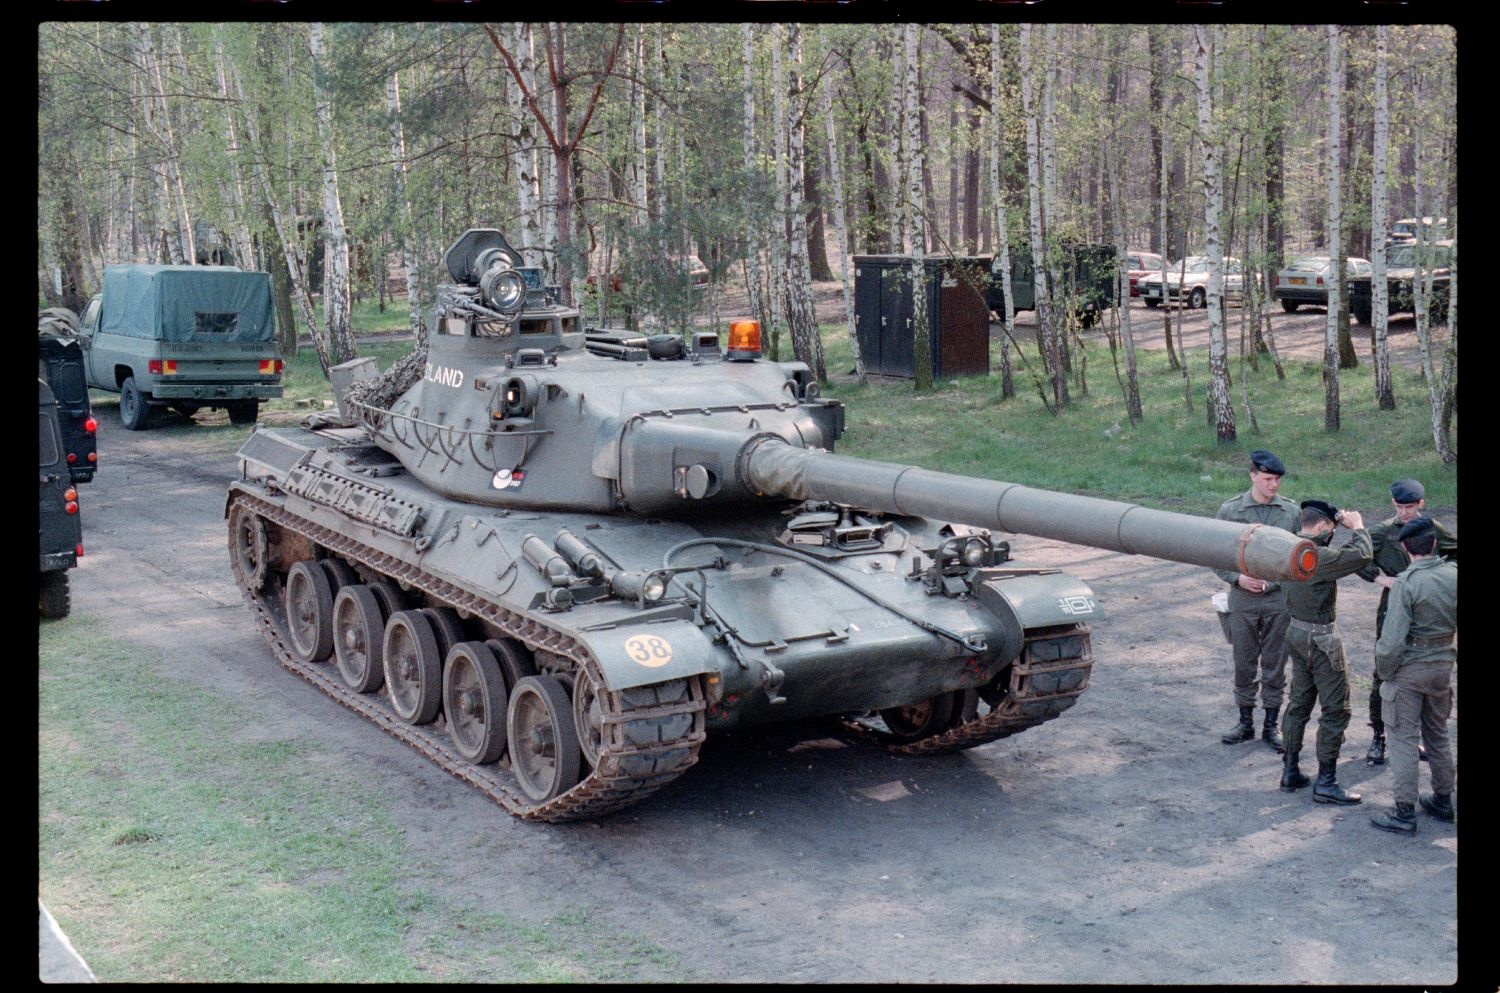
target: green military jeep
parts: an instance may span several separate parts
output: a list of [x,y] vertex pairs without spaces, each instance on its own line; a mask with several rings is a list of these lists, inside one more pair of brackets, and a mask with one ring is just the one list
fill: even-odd
[[70,476],[55,397],[47,383],[39,379],[39,428],[38,445],[40,486],[39,505],[39,612],[42,617],[53,619],[67,616],[70,609],[70,591],[67,571],[77,565],[78,558],[83,552],[77,491]]
[[105,268],[102,294],[95,296],[83,313],[79,335],[89,387],[120,393],[120,417],[126,429],[139,430],[149,425],[153,409],[167,406],[189,417],[201,408],[224,408],[235,425],[256,421],[261,399],[282,396],[281,373],[283,365],[276,342],[274,310],[268,273],[223,266],[117,265]]
[[[1453,240],[1440,240],[1420,246],[1414,241],[1391,246],[1387,261],[1387,314],[1415,313],[1415,281],[1418,271],[1418,261],[1422,262],[1421,270],[1432,274],[1432,287],[1428,305],[1429,316],[1435,321],[1443,322],[1447,318],[1449,290],[1452,277]],[[1348,289],[1351,311],[1359,325],[1371,325],[1374,307],[1371,275],[1350,276]]]

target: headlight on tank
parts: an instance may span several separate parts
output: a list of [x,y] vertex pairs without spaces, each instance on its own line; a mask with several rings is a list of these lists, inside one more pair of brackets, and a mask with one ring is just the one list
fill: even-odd
[[964,565],[971,568],[976,568],[989,564],[990,554],[990,544],[986,539],[975,536],[965,540],[960,549],[960,558]]
[[643,606],[655,604],[666,596],[669,574],[661,571],[652,572],[622,571],[610,577],[611,594],[621,599],[632,600]]

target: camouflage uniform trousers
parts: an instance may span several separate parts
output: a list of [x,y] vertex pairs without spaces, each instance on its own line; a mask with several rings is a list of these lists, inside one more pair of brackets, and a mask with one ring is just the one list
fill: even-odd
[[1449,661],[1408,663],[1400,668],[1392,679],[1383,681],[1381,690],[1383,718],[1389,735],[1389,759],[1394,778],[1393,792],[1396,803],[1416,804],[1418,797],[1418,737],[1426,747],[1433,790],[1436,794],[1452,794],[1456,776],[1448,732],[1448,721],[1452,705],[1451,676],[1453,663]]
[[1258,686],[1265,711],[1278,713],[1283,701],[1287,653],[1286,634],[1290,619],[1284,595],[1279,591],[1263,596],[1257,596],[1232,588],[1230,592],[1228,621],[1234,661],[1234,700],[1237,707],[1255,707]]
[[1316,633],[1293,627],[1288,632],[1286,640],[1292,661],[1290,700],[1283,722],[1282,729],[1285,750],[1289,753],[1299,752],[1302,747],[1304,730],[1316,699],[1319,706],[1319,722],[1316,751],[1319,764],[1337,762],[1344,734],[1351,714],[1346,662],[1341,641],[1336,632]]

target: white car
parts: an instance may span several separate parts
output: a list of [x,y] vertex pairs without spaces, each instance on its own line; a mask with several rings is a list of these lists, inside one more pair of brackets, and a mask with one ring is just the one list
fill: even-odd
[[[1148,273],[1139,279],[1140,295],[1147,307],[1157,307],[1165,299],[1177,300],[1184,299],[1190,308],[1206,308],[1209,261],[1207,256],[1192,256],[1168,264],[1165,270]],[[1242,301],[1244,290],[1244,272],[1242,264],[1236,257],[1225,257],[1222,264],[1223,290],[1226,300]]]

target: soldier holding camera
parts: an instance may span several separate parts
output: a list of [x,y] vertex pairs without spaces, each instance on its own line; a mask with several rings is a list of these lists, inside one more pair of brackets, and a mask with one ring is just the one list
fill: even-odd
[[[1288,792],[1300,789],[1312,782],[1300,771],[1298,763],[1304,730],[1315,698],[1321,710],[1317,738],[1318,776],[1313,788],[1313,799],[1319,803],[1359,804],[1361,796],[1345,792],[1336,779],[1336,766],[1350,711],[1346,658],[1336,626],[1337,580],[1364,569],[1372,555],[1372,542],[1358,511],[1339,510],[1323,500],[1302,501],[1299,534],[1318,545],[1318,563],[1309,581],[1283,584],[1290,617],[1286,640],[1292,662],[1290,701],[1283,723],[1284,767],[1280,787]],[[1353,531],[1351,542],[1338,550],[1329,545],[1339,523]]]

